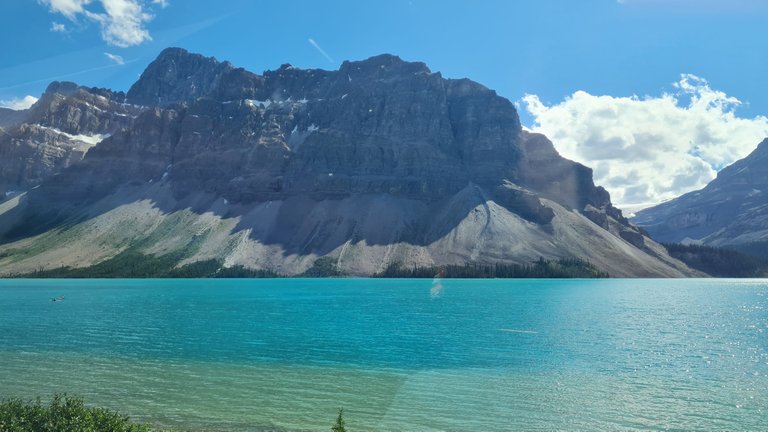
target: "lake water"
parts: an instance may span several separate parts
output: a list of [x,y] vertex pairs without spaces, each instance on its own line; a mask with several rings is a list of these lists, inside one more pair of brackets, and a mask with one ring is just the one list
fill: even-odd
[[[87,402],[107,406],[158,426],[195,430],[300,430],[329,431],[339,407],[343,407],[350,431],[671,430],[768,430],[768,282],[757,280],[311,280],[0,280],[0,397],[45,398],[58,391],[82,395]],[[64,295],[64,301],[52,302],[51,298]]]

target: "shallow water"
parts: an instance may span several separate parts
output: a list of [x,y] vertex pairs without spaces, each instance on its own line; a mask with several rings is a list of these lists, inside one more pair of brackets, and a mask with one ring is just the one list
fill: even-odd
[[[77,393],[89,402],[116,408],[137,420],[168,427],[202,430],[329,430],[339,407],[344,407],[350,431],[665,430],[765,430],[768,426],[768,281],[749,280],[442,280],[439,285],[430,280],[0,280],[0,396],[30,398],[60,392]],[[50,301],[61,294],[65,301]]]

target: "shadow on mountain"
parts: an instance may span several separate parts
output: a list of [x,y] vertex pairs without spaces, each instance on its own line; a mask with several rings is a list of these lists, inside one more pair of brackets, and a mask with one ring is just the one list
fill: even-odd
[[[495,241],[494,260],[508,259],[502,251],[512,249],[525,259],[540,250],[563,255],[570,245],[532,244],[552,234],[555,212],[542,198],[579,212],[612,233],[634,230],[611,204],[607,191],[593,184],[591,169],[561,157],[544,136],[523,131],[513,103],[469,79],[446,79],[421,64],[386,54],[357,62],[344,62],[338,71],[303,70],[287,65],[260,75],[178,49],[167,49],[151,64],[126,95],[67,84],[54,85],[36,109],[42,113],[38,122],[60,129],[77,117],[94,120],[67,133],[108,133],[112,135],[90,149],[83,160],[59,171],[28,192],[23,205],[0,212],[0,240],[3,244],[41,234],[61,232],[115,215],[124,225],[109,228],[120,232],[118,248],[148,244],[152,235],[168,244],[196,222],[179,219],[176,224],[153,221],[186,212],[226,225],[230,236],[245,232],[254,243],[276,247],[262,253],[321,257],[345,245],[389,246],[401,244],[423,246],[446,240],[439,254],[471,257],[489,251],[490,245],[475,244],[482,238]],[[143,201],[148,201],[157,213],[133,208]],[[574,230],[571,236],[585,242],[585,233]],[[199,234],[186,232],[191,242]],[[587,254],[588,246],[573,249]],[[152,231],[165,230],[160,237]]]
[[[355,244],[362,242],[370,246],[383,246],[401,243],[420,246],[429,245],[447,236],[461,224],[469,219],[471,228],[487,226],[492,216],[487,208],[490,201],[503,206],[501,192],[490,191],[470,183],[452,195],[438,200],[427,201],[390,194],[357,194],[320,200],[304,195],[288,197],[283,200],[231,204],[224,198],[206,193],[185,193],[184,197],[174,196],[173,181],[151,184],[125,184],[100,199],[73,200],[63,204],[50,197],[57,188],[47,184],[29,192],[22,203],[0,215],[0,245],[46,233],[64,231],[119,209],[146,200],[164,216],[187,210],[197,215],[212,215],[222,220],[234,222],[229,234],[248,231],[248,237],[261,244],[279,246],[285,255],[326,255],[348,242]],[[513,195],[505,207],[517,215],[521,222],[537,226],[542,230],[551,230],[552,211],[534,195],[516,188],[501,186],[497,190]],[[65,185],[66,172],[50,180],[52,184]],[[136,239],[150,235],[148,231],[135,233]],[[140,221],[139,226],[151,225],[150,221]]]

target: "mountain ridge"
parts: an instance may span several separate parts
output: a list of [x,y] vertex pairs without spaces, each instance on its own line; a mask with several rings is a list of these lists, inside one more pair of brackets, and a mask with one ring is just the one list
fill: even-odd
[[[28,192],[0,215],[0,221],[17,221],[0,228],[1,250],[39,249],[39,255],[11,254],[0,263],[13,270],[91,265],[132,247],[147,254],[163,254],[182,247],[191,250],[180,264],[221,257],[226,264],[293,274],[301,273],[320,257],[331,257],[347,274],[374,275],[393,262],[423,266],[470,263],[528,263],[541,259],[578,258],[598,262],[612,275],[680,276],[694,273],[631,225],[611,203],[607,192],[593,183],[591,169],[561,157],[547,137],[523,131],[514,104],[470,79],[446,79],[423,64],[386,54],[355,62],[344,62],[337,71],[301,70],[287,65],[260,75],[176,47],[164,50],[126,94],[60,83],[50,88],[54,96],[40,98],[60,102],[66,109],[50,110],[51,103],[38,101],[32,110],[62,114],[38,118],[65,128],[61,133],[101,133],[108,136],[86,150],[85,156],[28,185]],[[76,245],[89,253],[70,255]],[[87,242],[101,244],[96,251]]]
[[655,239],[665,242],[677,242],[722,247],[737,247],[757,242],[763,242],[768,236],[768,163],[768,138],[766,138],[746,157],[722,169],[714,180],[700,190],[691,192],[657,206],[638,212],[632,221],[648,231]]

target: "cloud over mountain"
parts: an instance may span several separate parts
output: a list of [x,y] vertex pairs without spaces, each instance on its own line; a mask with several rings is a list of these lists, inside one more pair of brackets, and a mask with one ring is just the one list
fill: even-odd
[[593,167],[595,171],[595,181],[610,191],[614,201],[627,208],[656,203],[702,187],[714,178],[718,170],[745,156],[754,149],[755,145],[768,135],[768,117],[745,118],[737,116],[736,109],[743,102],[711,87],[705,79],[689,74],[683,74],[678,82],[674,84],[675,91],[655,97],[621,97],[592,95],[584,91],[577,91],[558,104],[546,105],[535,95],[526,95],[523,99],[525,107],[536,118],[532,130],[548,135],[562,155]]
[[38,101],[38,98],[28,95],[22,98],[16,98],[8,100],[0,100],[0,107],[5,108],[9,108],[15,110],[21,110],[29,108],[36,102]]

